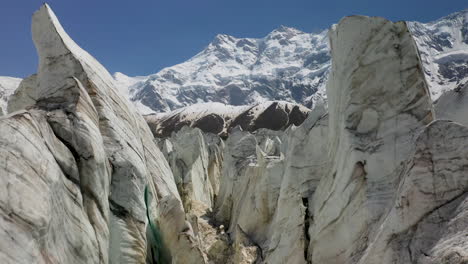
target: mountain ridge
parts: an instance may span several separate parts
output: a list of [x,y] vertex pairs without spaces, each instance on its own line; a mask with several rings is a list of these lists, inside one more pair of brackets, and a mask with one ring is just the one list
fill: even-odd
[[[206,47],[187,61],[165,68],[154,74],[133,77],[117,72],[113,75],[116,86],[133,101],[141,113],[148,114],[159,112],[166,112],[199,103],[217,102],[229,105],[249,105],[278,100],[301,104],[312,109],[318,101],[326,101],[325,85],[327,81],[331,63],[328,40],[328,29],[313,33],[307,33],[292,27],[281,25],[262,38],[244,38],[221,34],[216,35]],[[408,26],[417,44],[433,100],[437,100],[443,93],[461,87],[468,81],[468,8],[427,23],[408,21]]]
[[[131,88],[131,96],[132,100],[148,107],[155,112],[164,112],[197,103],[214,102],[236,105],[254,104],[270,100],[283,100],[313,108],[318,100],[326,101],[325,86],[331,64],[327,34],[329,30],[324,30],[319,33],[307,33],[291,27],[280,26],[262,38],[239,38],[224,34],[218,34],[206,48],[187,61],[164,69],[153,75],[149,75],[145,81],[135,83]],[[468,8],[448,15],[431,22],[423,23],[412,21],[406,22],[418,46],[425,70],[425,75],[430,87],[432,100],[437,100],[443,93],[454,89],[468,82],[468,69],[465,65],[468,60]]]
[[[316,34],[306,33],[290,27],[281,26],[273,31],[263,38],[238,38],[224,34],[218,34],[207,47],[186,62],[165,68],[156,74],[149,75],[146,81],[138,83],[130,88],[130,95],[133,101],[139,101],[153,109],[172,110],[195,103],[214,101],[234,105],[242,105],[271,100],[287,100],[295,97],[297,102],[304,100],[323,88],[324,83],[312,83],[318,79],[310,75],[320,75],[328,69],[328,52],[326,46],[326,31]],[[314,60],[313,55],[326,57],[325,64],[311,64]],[[292,89],[275,89],[279,86],[288,86]],[[275,77],[279,75],[283,76],[282,81]]]

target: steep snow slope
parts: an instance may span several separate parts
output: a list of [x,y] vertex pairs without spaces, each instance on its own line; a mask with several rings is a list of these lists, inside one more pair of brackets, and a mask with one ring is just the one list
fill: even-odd
[[142,76],[130,77],[122,73],[118,72],[117,72],[113,75],[115,82],[115,83],[118,89],[122,91],[123,93],[128,95],[132,89],[134,85],[141,81],[142,81],[146,80],[147,76]]
[[[157,112],[162,112],[201,102],[218,102],[236,105],[252,104],[269,100],[282,100],[303,104],[312,108],[318,98],[327,99],[324,90],[330,66],[330,59],[327,34],[328,30],[318,34],[302,32],[296,29],[281,26],[262,39],[238,38],[226,35],[219,35],[201,52],[186,62],[167,68],[145,78],[140,77],[129,85],[131,99],[141,107],[146,106]],[[409,28],[415,39],[421,54],[426,77],[430,86],[432,99],[436,100],[442,92],[453,89],[467,81],[468,71],[467,63],[468,57],[468,11],[464,10],[430,23],[409,22]],[[147,108],[142,112],[147,113]]]
[[[134,88],[138,83],[146,80],[147,78],[146,76],[142,76],[130,77],[122,73],[118,72],[113,75],[115,84],[122,94],[126,95],[128,98],[132,98],[131,94],[135,93],[134,92]],[[138,100],[132,100],[134,104],[138,110],[141,114],[149,114],[154,112],[154,110],[153,110],[146,105],[142,104],[142,102]]]
[[2,115],[8,111],[6,111],[7,105],[7,100],[18,86],[21,81],[21,79],[20,78],[8,77],[4,77],[0,76],[0,115]]
[[426,78],[431,89],[431,96],[433,100],[438,99],[442,93],[457,88],[461,88],[468,80],[468,8],[462,11],[448,16],[433,22],[428,23],[410,22],[409,27],[417,43],[424,65]]
[[133,83],[130,87],[130,95],[133,101],[140,102],[156,111],[168,111],[196,103],[209,102],[218,102],[234,105],[242,105],[263,102],[269,100],[285,100],[293,102],[302,102],[314,101],[314,97],[324,97],[324,86],[330,63],[326,31],[316,34],[305,33],[295,29],[286,27],[280,27],[261,39],[245,38],[237,38],[226,35],[217,35],[212,43],[201,52],[186,62],[164,69],[158,73],[148,76],[146,80]]

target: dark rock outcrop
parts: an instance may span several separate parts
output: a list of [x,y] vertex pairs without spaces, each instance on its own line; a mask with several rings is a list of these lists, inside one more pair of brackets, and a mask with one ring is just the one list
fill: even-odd
[[216,134],[226,138],[235,126],[239,126],[242,130],[252,132],[262,128],[274,130],[283,130],[292,125],[298,126],[306,119],[310,110],[302,106],[284,102],[278,102],[272,101],[259,104],[252,106],[232,106],[215,103],[211,103],[195,105],[177,110],[172,112],[144,116],[146,119],[153,133],[157,137],[169,137],[171,133],[179,131],[183,126],[187,126],[200,128],[203,132]]

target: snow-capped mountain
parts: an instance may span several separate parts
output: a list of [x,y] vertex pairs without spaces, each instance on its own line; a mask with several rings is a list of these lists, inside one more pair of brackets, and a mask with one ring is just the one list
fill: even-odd
[[[330,58],[326,31],[316,34],[302,32],[296,29],[282,26],[261,39],[247,38],[237,38],[226,35],[217,35],[213,41],[201,52],[186,62],[164,69],[153,75],[148,76],[146,80],[133,83],[129,86],[130,95],[133,101],[139,102],[157,112],[172,110],[197,103],[208,102],[219,102],[234,105],[242,105],[256,103],[271,100],[282,100],[305,103],[314,101],[314,97],[325,97],[324,89],[327,73],[330,66]],[[119,74],[115,79],[128,79]]]
[[[117,87],[130,97],[141,113],[166,112],[198,103],[215,102],[233,105],[241,105],[254,104],[274,100],[282,100],[314,107],[316,100],[326,99],[325,87],[331,63],[329,53],[327,30],[319,33],[306,33],[293,28],[282,26],[262,38],[238,38],[227,35],[219,35],[202,51],[186,62],[166,68],[155,74],[147,76],[130,77],[122,73],[115,73],[114,78]],[[468,82],[468,8],[430,23],[408,22],[409,28],[418,46],[431,92],[432,99],[437,100],[442,93],[462,86]],[[0,87],[0,109],[6,108],[6,99],[18,85],[20,78],[2,77],[0,85],[10,87],[7,89]],[[3,80],[10,80],[5,85]]]
[[468,9],[450,15],[441,19],[429,23],[409,22],[409,28],[413,35],[418,47],[425,69],[425,75],[431,89],[431,95],[433,100],[438,99],[443,92],[457,88],[461,88],[464,84],[468,82]]
[[[329,54],[327,31],[316,34],[302,32],[296,29],[282,26],[261,39],[245,38],[238,38],[226,35],[219,35],[201,52],[186,62],[167,68],[145,78],[140,77],[129,85],[129,95],[144,113],[151,111],[162,112],[202,102],[218,102],[235,105],[243,105],[272,100],[284,100],[312,107],[317,99],[322,98],[326,100],[325,86],[331,62]],[[468,21],[467,17],[468,9],[429,23],[409,22],[409,27],[413,34],[421,54],[425,69],[425,73],[430,86],[433,100],[437,99],[444,91],[451,90],[468,81]],[[118,73],[117,81],[124,79],[128,82],[129,77]]]
[[2,115],[7,112],[7,101],[8,99],[13,93],[18,86],[22,79],[18,78],[10,77],[4,77],[0,76],[0,115]]

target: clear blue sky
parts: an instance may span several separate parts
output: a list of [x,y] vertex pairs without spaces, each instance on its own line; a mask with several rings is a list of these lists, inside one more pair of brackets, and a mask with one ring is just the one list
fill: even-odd
[[[65,29],[75,41],[95,57],[112,73],[118,71],[131,75],[146,75],[157,72],[161,69],[184,61],[200,51],[219,33],[229,34],[239,37],[262,37],[280,25],[291,26],[307,32],[312,32],[327,28],[344,16],[354,14],[382,16],[392,20],[412,20],[428,22],[468,7],[466,0],[297,0],[124,0],[50,0],[48,2],[57,15]],[[2,0],[0,11],[0,75],[24,77],[37,71],[37,55],[31,39],[30,26],[32,13],[39,8],[43,1],[33,0]]]

